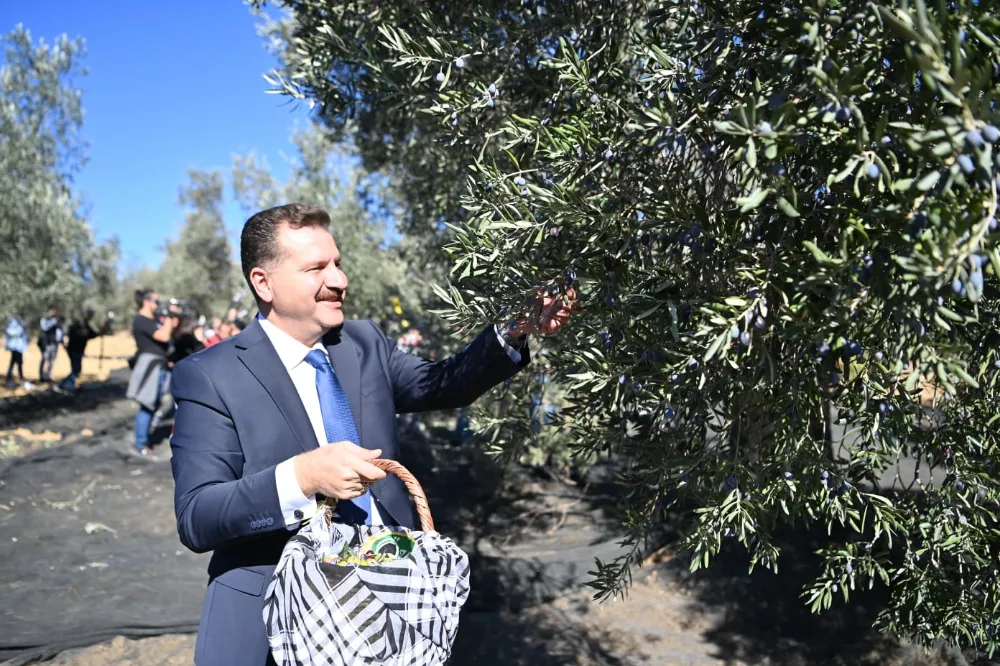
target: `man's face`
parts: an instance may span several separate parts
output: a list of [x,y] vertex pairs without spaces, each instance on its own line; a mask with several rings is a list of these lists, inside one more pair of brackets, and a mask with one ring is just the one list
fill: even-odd
[[156,307],[159,300],[159,294],[154,292],[148,296],[145,300],[143,304],[143,308],[149,311],[153,311]]
[[341,255],[333,238],[327,229],[317,226],[310,226],[294,229],[282,224],[277,235],[279,256],[272,266],[264,270],[263,289],[257,288],[261,298],[270,305],[279,320],[291,328],[287,331],[300,339],[321,336],[325,331],[341,325],[344,320],[342,306],[348,285],[348,278],[340,268]]

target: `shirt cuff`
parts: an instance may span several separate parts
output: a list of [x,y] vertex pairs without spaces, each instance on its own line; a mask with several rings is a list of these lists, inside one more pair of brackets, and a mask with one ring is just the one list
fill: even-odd
[[296,529],[302,521],[313,517],[317,512],[317,503],[314,496],[306,498],[303,494],[296,478],[292,458],[276,465],[275,474],[276,484],[280,507],[286,528],[290,530]]
[[502,334],[499,324],[495,324],[495,332],[499,342],[508,356],[515,364],[519,364],[521,361],[521,355],[519,351],[511,346],[509,344]]

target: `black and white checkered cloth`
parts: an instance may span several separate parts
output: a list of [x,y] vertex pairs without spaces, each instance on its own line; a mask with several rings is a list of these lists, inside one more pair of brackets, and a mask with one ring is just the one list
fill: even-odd
[[[396,527],[346,525],[315,518],[287,543],[266,593],[263,616],[273,656],[280,666],[321,665],[350,666],[361,664],[393,666],[440,666],[448,660],[458,627],[459,613],[469,594],[469,563],[467,555],[451,540],[435,532],[411,531]],[[388,532],[405,533],[414,539],[412,552],[394,561],[368,566],[335,564],[322,561],[326,556],[351,551],[364,553],[366,545],[374,542],[391,543],[390,539],[378,539]]]

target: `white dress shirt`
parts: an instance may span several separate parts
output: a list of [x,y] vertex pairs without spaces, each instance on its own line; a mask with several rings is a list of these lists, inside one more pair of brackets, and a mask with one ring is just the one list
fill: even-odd
[[[288,374],[301,400],[320,446],[328,444],[316,384],[316,369],[304,359],[308,353],[315,349],[327,355],[327,349],[319,341],[310,349],[258,314],[259,323],[272,344]],[[276,466],[275,477],[279,502],[285,524],[288,529],[296,529],[301,521],[311,518],[318,512],[315,496],[305,497],[296,479],[292,458]],[[373,500],[370,511],[372,525],[382,525],[383,521]]]

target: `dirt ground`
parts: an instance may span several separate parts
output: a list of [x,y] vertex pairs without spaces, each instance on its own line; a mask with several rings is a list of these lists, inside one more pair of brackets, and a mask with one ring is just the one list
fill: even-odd
[[61,666],[115,666],[119,665],[168,666],[188,666],[193,663],[194,643],[194,635],[169,635],[136,640],[127,639],[120,636],[107,643],[83,650],[64,654],[46,663]]
[[[136,347],[130,331],[122,331],[112,335],[93,339],[88,344],[83,362],[81,383],[107,380],[110,372],[127,366],[127,359],[135,352]],[[0,398],[24,395],[36,390],[44,390],[48,386],[37,384],[41,353],[35,340],[31,340],[24,356],[23,368],[28,386],[22,385],[12,389],[6,387],[0,380]],[[57,382],[69,375],[70,371],[69,357],[64,347],[61,347],[54,364],[52,375]],[[0,346],[0,371],[5,379],[11,356]]]

